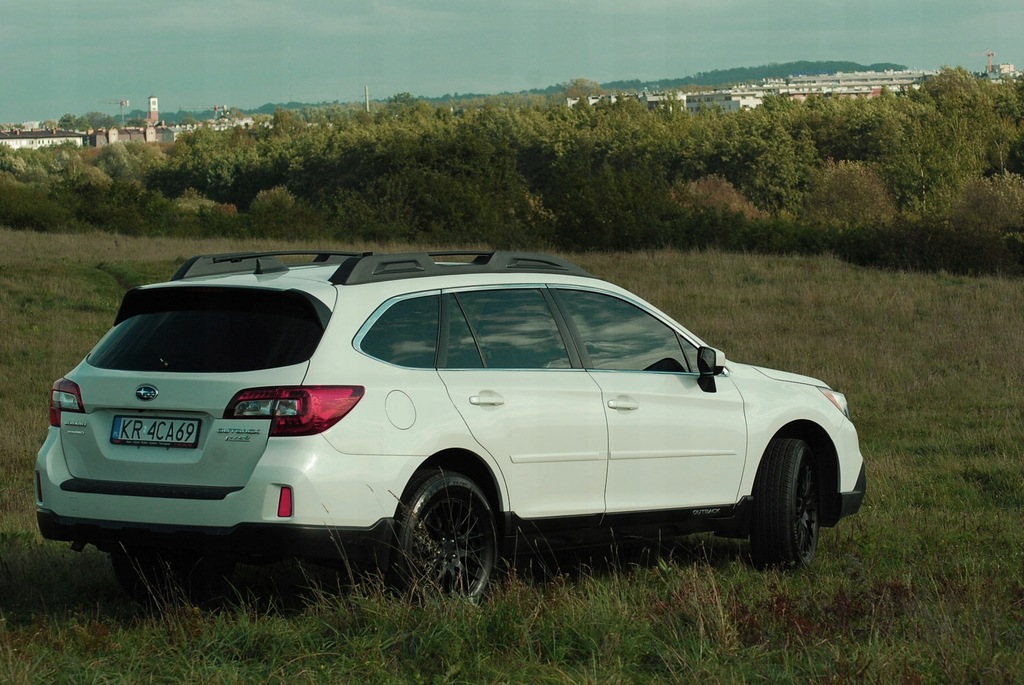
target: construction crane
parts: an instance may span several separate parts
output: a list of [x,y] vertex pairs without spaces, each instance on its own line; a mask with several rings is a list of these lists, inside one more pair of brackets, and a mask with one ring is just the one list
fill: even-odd
[[212,111],[214,120],[215,119],[223,118],[227,116],[230,108],[226,105],[215,105],[211,106],[192,106],[179,108],[179,111],[190,112],[198,112],[203,113]]
[[973,56],[986,56],[987,58],[986,74],[989,74],[993,72],[995,52],[991,50],[989,50],[984,53],[969,53]]
[[130,101],[127,99],[122,99],[118,100],[105,100],[101,102],[108,104],[118,104],[120,108],[120,115],[121,125],[124,126],[124,109],[130,106]]

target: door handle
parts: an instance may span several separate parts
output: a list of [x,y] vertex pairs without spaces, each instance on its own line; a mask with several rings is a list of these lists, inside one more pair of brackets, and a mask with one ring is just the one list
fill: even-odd
[[492,391],[483,391],[478,394],[469,397],[470,404],[474,406],[500,406],[504,404],[504,398],[500,395]]
[[607,406],[612,409],[630,411],[635,410],[639,408],[639,403],[631,398],[623,396],[620,396],[607,402]]

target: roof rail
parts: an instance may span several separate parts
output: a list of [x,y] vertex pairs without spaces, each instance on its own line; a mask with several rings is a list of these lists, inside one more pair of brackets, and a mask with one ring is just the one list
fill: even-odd
[[[377,253],[313,250],[227,253],[195,256],[187,260],[173,276],[172,281],[216,275],[252,273],[256,275],[285,272],[294,266],[339,264],[329,281],[337,285],[353,285],[410,278],[473,273],[558,273],[586,277],[594,277],[590,273],[566,260],[548,255],[507,251],[476,251],[462,250],[381,254]],[[312,261],[281,261],[278,257],[313,256]]]
[[[302,264],[319,264],[323,265],[341,263],[350,258],[365,256],[373,253],[314,250],[294,250],[286,251],[250,252],[228,253],[194,256],[186,261],[172,277],[172,280],[236,273],[245,273],[262,274],[288,271],[290,267]],[[314,256],[310,262],[283,262],[276,258],[288,256]]]
[[[593,277],[589,272],[563,259],[547,255],[506,251],[469,251],[464,250],[385,254],[367,253],[352,256],[344,260],[329,280],[337,285],[353,285],[410,278],[475,273],[561,273],[574,276]],[[471,260],[461,259],[445,261],[447,257],[464,258],[471,256]]]

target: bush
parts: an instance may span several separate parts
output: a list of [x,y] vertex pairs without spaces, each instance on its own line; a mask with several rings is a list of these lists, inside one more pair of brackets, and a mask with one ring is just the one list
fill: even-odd
[[993,177],[979,179],[967,185],[951,214],[953,224],[975,231],[978,227],[988,227],[999,231],[1024,230],[1024,177],[1011,173],[1004,173]]
[[804,218],[808,221],[850,229],[858,226],[887,224],[894,220],[898,214],[896,205],[886,185],[877,173],[865,163],[853,161],[828,161],[815,171],[811,179],[810,188],[805,198]]
[[58,199],[52,197],[46,190],[16,181],[8,174],[0,173],[0,225],[16,229],[44,232],[73,232],[82,229],[66,205]]
[[673,200],[689,210],[710,210],[725,214],[739,215],[748,220],[766,219],[768,214],[760,210],[726,179],[720,175],[712,174],[693,181],[678,180],[673,184],[671,194]]
[[301,202],[284,186],[276,186],[268,190],[259,191],[250,206],[247,217],[251,235],[262,237],[287,238],[314,237],[323,234],[324,220],[322,216]]
[[958,274],[1020,274],[1023,266],[1009,236],[992,227],[979,225],[957,227],[947,221],[903,220],[889,225],[868,227],[844,233],[838,242],[838,253],[843,258],[860,265],[920,271],[945,271]]

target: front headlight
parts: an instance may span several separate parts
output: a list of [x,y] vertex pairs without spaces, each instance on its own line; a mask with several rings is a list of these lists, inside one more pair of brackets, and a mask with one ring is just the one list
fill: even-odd
[[819,389],[827,399],[849,419],[850,415],[848,402],[844,394],[835,391],[828,388],[820,387]]

